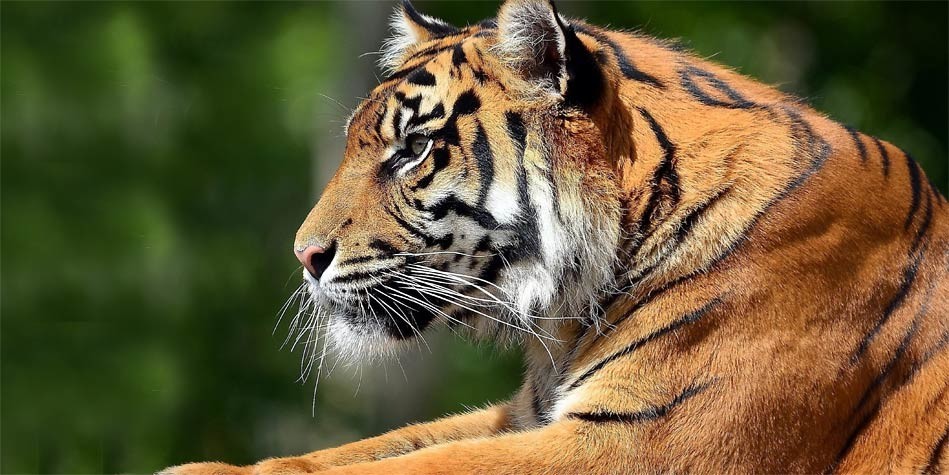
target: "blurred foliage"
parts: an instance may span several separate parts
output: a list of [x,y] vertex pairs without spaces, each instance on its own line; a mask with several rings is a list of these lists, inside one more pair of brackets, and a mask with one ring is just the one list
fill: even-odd
[[[360,369],[338,368],[320,384],[315,416],[311,418],[312,383],[295,385],[300,355],[278,350],[283,334],[272,335],[276,312],[298,282],[297,268],[290,251],[293,233],[320,191],[313,186],[315,131],[338,126],[348,113],[320,94],[350,80],[339,73],[341,63],[366,60],[345,48],[350,35],[382,36],[384,32],[340,22],[341,3],[73,3],[3,2],[0,22],[0,94],[2,101],[2,408],[0,470],[4,473],[75,473],[148,472],[183,461],[213,459],[242,463],[336,444],[418,420],[505,398],[516,388],[521,369],[517,352],[472,345],[440,333],[398,365]],[[947,3],[564,3],[562,11],[597,22],[682,40],[691,49],[804,97],[833,117],[910,150],[945,193],[947,182]],[[420,3],[421,10],[463,25],[494,14],[496,3]],[[379,15],[388,15],[389,3],[372,8]]]

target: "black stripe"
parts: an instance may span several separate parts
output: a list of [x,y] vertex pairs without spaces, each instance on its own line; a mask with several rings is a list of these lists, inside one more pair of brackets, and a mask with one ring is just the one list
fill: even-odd
[[506,122],[508,133],[515,146],[518,157],[518,165],[516,171],[516,176],[520,213],[518,220],[514,227],[520,245],[511,249],[511,258],[517,260],[524,258],[540,258],[540,241],[537,212],[530,199],[527,173],[524,160],[525,159],[527,131],[521,115],[509,110],[506,114]]
[[791,135],[795,138],[796,146],[796,161],[809,158],[809,164],[790,184],[770,201],[752,219],[741,236],[730,244],[727,248],[701,269],[697,269],[677,279],[663,287],[663,291],[693,277],[706,269],[710,269],[726,259],[742,245],[746,239],[749,231],[753,229],[761,218],[776,204],[788,196],[822,168],[832,152],[832,148],[825,140],[815,133],[808,122],[794,109],[784,106],[782,110],[790,120]]
[[933,451],[922,473],[927,474],[937,474],[937,465],[942,460],[944,460],[944,455],[947,444],[949,440],[949,426],[944,431],[940,439],[936,443],[933,449]]
[[402,107],[397,107],[394,112],[392,122],[392,127],[394,132],[394,136],[396,139],[400,139],[402,135],[401,121],[402,117]]
[[[949,330],[946,330],[933,346],[933,347],[926,351],[926,353],[917,360],[911,367],[909,377],[912,378],[935,356],[946,348],[949,343]],[[936,318],[941,318],[938,314]]]
[[[614,328],[638,309],[647,304],[670,289],[693,278],[700,273],[707,272],[725,260],[745,242],[748,232],[754,228],[763,215],[777,203],[788,196],[821,169],[833,151],[828,143],[815,133],[808,122],[802,118],[797,111],[789,107],[781,108],[791,121],[791,133],[798,143],[796,149],[797,159],[810,158],[810,163],[789,185],[754,216],[740,237],[734,241],[723,251],[705,265],[692,271],[669,282],[636,304],[633,310],[613,322]],[[596,336],[599,338],[609,332],[605,332]]]
[[352,283],[356,281],[372,281],[377,282],[390,271],[397,268],[399,266],[392,266],[386,268],[370,271],[359,271],[341,275],[338,275],[329,280],[330,282],[337,283]]
[[418,126],[435,119],[442,119],[445,115],[445,110],[443,104],[439,103],[428,113],[419,115],[420,114],[414,114],[408,121],[407,125],[412,126]]
[[673,409],[684,402],[706,390],[710,385],[708,382],[701,384],[692,384],[670,402],[660,406],[653,406],[636,412],[628,413],[616,413],[608,411],[585,412],[579,413],[571,413],[567,414],[567,418],[579,419],[587,422],[600,423],[616,422],[625,423],[638,423],[651,421],[659,419],[665,416]]
[[720,298],[716,298],[694,311],[632,343],[602,360],[581,374],[574,382],[569,385],[569,389],[574,389],[578,387],[609,363],[617,359],[628,355],[639,349],[646,344],[659,338],[682,327],[696,322],[706,315],[710,311],[723,302]]
[[448,233],[437,241],[437,246],[443,250],[447,250],[453,244],[454,240],[454,233]]
[[485,234],[477,243],[473,250],[473,253],[476,254],[480,252],[486,252],[491,250],[492,242],[490,234]]
[[[442,170],[447,167],[450,162],[450,154],[447,148],[438,148],[431,151],[432,161],[432,168],[427,175],[420,179],[414,185],[410,186],[410,190],[414,192],[428,187],[433,180],[435,175]],[[416,207],[421,210],[425,208]]]
[[532,409],[535,415],[535,419],[542,425],[546,425],[544,413],[540,396],[533,384],[530,386],[531,394],[531,399]]
[[531,382],[530,387],[532,395],[531,400],[532,408],[538,423],[543,426],[552,423],[552,418],[548,408],[545,408],[544,400],[543,399],[544,395],[539,390],[539,385],[535,382]]
[[376,111],[377,117],[374,126],[374,131],[377,137],[383,140],[383,137],[381,129],[386,115],[387,109],[385,106],[380,106]]
[[920,263],[925,253],[925,246],[916,255],[908,266],[904,269],[900,286],[896,293],[885,308],[881,316],[874,325],[869,332],[861,341],[851,358],[851,363],[855,364],[863,355],[867,350],[872,341],[891,317],[892,315],[905,301],[912,288],[916,278]]
[[432,86],[436,85],[436,77],[423,67],[417,69],[406,77],[406,82],[419,86]]
[[888,177],[890,162],[889,155],[883,142],[878,139],[874,137],[873,139],[878,149],[881,158],[883,174]]
[[433,171],[437,173],[445,168],[449,165],[450,161],[450,153],[446,147],[440,147],[435,149],[431,151],[432,157]]
[[845,129],[851,137],[854,142],[858,152],[861,162],[866,163],[868,158],[865,144],[861,141],[860,133],[852,127],[848,125],[844,125]]
[[473,90],[469,89],[459,95],[452,107],[452,112],[441,128],[439,134],[448,145],[461,146],[461,139],[457,124],[457,120],[459,116],[472,114],[480,108],[481,104],[480,100]]
[[[737,109],[746,109],[758,106],[745,98],[728,84],[710,72],[703,70],[691,65],[687,65],[680,72],[680,83],[685,90],[697,100],[705,105]],[[704,91],[697,83],[696,78],[704,79],[710,86],[728,98],[730,102],[714,98]]]
[[486,266],[480,272],[479,278],[491,282],[496,282],[498,276],[501,270],[505,265],[503,253],[499,252],[493,256]]
[[427,234],[409,223],[397,214],[391,211],[388,207],[384,207],[385,211],[404,229],[412,236],[424,242],[426,246],[431,246],[439,240]]
[[619,45],[611,39],[604,33],[587,25],[576,23],[572,26],[579,32],[585,34],[610,47],[617,62],[620,70],[626,79],[632,80],[653,86],[659,89],[665,89],[665,85],[655,77],[636,68],[633,63]]
[[416,95],[410,98],[401,92],[395,92],[394,97],[403,105],[401,106],[412,110],[414,114],[418,114],[421,101],[421,95]]
[[927,195],[926,204],[926,210],[922,222],[917,230],[913,240],[910,252],[912,253],[916,251],[923,242],[923,239],[931,226],[933,211],[933,201],[934,199],[932,195]]
[[847,455],[851,451],[853,446],[860,434],[862,434],[872,420],[874,420],[879,410],[879,404],[876,404],[872,409],[868,411],[856,426],[850,436],[846,439],[845,443],[830,466],[821,473],[826,474],[834,473]]
[[464,51],[463,43],[458,43],[453,47],[452,60],[452,64],[455,68],[459,68],[463,64],[468,63],[467,57]]
[[516,145],[518,153],[523,154],[526,144],[526,128],[522,116],[518,113],[513,111],[509,111],[505,113],[506,119],[506,124],[509,135]]
[[[716,193],[710,198],[698,206],[683,219],[672,240],[676,247],[686,239],[699,218],[713,205],[721,199],[731,188],[729,187]],[[636,277],[630,280],[629,287],[637,285],[648,277],[662,264],[672,255],[675,249],[673,249],[664,254],[652,265],[645,269]],[[636,253],[638,246],[631,251]],[[645,238],[639,243],[641,245]]]
[[349,258],[341,261],[338,265],[342,268],[342,266],[359,264],[376,260],[380,258],[380,256],[359,256],[357,257]]
[[[409,66],[403,68],[394,72],[385,78],[384,79],[381,84],[383,84],[403,79],[418,69],[423,68],[427,62],[420,62],[418,63],[414,63]],[[405,61],[407,62],[412,58],[409,58]]]
[[651,183],[652,192],[639,224],[640,233],[644,234],[651,229],[653,215],[656,211],[663,196],[663,182],[670,188],[668,194],[673,206],[678,203],[680,197],[679,180],[674,164],[676,147],[669,139],[664,130],[647,110],[643,108],[638,108],[639,112],[648,123],[658,142],[663,151],[663,156],[654,173]]
[[453,106],[453,110],[452,112],[453,116],[469,115],[478,111],[481,106],[481,102],[474,90],[469,89],[459,95]]
[[[667,283],[658,289],[650,293],[644,298],[638,301],[625,313],[612,322],[605,330],[597,333],[593,339],[587,346],[590,347],[598,340],[609,335],[621,326],[623,322],[635,314],[642,308],[662,295],[669,290],[690,279],[700,272],[699,268],[690,273]],[[617,298],[626,294],[622,291],[613,295]],[[713,261],[712,267],[724,257]]]
[[399,253],[398,249],[392,244],[380,239],[373,239],[368,245],[369,248],[376,250],[387,256],[391,256],[395,254]]
[[850,453],[854,445],[869,425],[876,417],[882,404],[883,396],[877,391],[883,383],[890,375],[895,366],[905,353],[911,340],[916,334],[919,324],[919,315],[914,319],[893,355],[890,359],[868,386],[863,395],[855,407],[854,413],[851,418],[861,412],[873,395],[877,395],[877,400],[869,410],[865,411],[863,416],[846,440],[833,463],[824,473],[829,473],[835,471],[839,465]]
[[[413,200],[413,199],[410,199],[406,193],[405,190],[404,186],[397,186],[397,189],[404,203],[409,204],[407,205],[412,206]],[[417,202],[419,200],[414,200],[415,201]],[[401,209],[398,210],[401,212]],[[422,211],[424,210],[419,210]]]
[[908,214],[904,224],[904,229],[908,230],[919,207],[921,195],[921,186],[919,169],[914,159],[908,154],[904,152],[904,157],[906,161],[908,168],[911,190],[911,202]]
[[490,18],[481,21],[474,26],[479,27],[483,29],[493,29],[497,28],[497,22],[495,18]]
[[480,188],[478,200],[476,206],[481,208],[485,203],[492,183],[494,179],[494,157],[485,131],[483,125],[478,121],[475,138],[472,146],[472,150],[479,173]]
[[413,6],[409,0],[402,0],[402,10],[408,15],[412,22],[425,28],[431,34],[437,37],[453,35],[459,33],[459,30],[454,26],[441,22],[432,21],[417,11]]
[[919,323],[919,317],[913,319],[913,321],[901,340],[892,357],[887,362],[870,384],[856,406],[858,410],[866,404],[874,393],[883,383],[889,376],[896,365],[905,353],[909,344],[918,331]]
[[476,208],[461,200],[456,195],[450,195],[431,206],[426,210],[432,213],[432,219],[437,221],[445,218],[449,212],[454,212],[456,215],[470,218],[483,228],[490,230],[498,229],[499,225],[492,215],[484,209]]
[[424,65],[428,63],[435,55],[453,48],[454,44],[445,44],[439,43],[421,50],[410,55],[404,62],[408,62],[416,60],[424,60],[419,62]]
[[588,110],[597,103],[604,93],[605,83],[603,72],[597,60],[578,37],[576,31],[572,25],[565,25],[558,13],[555,4],[551,2],[555,20],[563,34],[565,63],[567,76],[567,81],[564,99],[564,104],[569,107],[573,106]]
[[[367,303],[371,312],[365,318],[370,318],[373,323],[380,322],[386,326],[391,336],[403,339],[419,334],[426,329],[436,316],[432,311],[418,304],[395,299],[387,293],[376,293],[375,296],[379,299],[387,301],[393,308],[404,308],[406,319],[390,316],[381,306],[370,300]],[[426,296],[396,280],[391,283],[391,287],[403,293],[427,302]],[[386,315],[390,318],[378,318]]]
[[688,235],[696,223],[712,206],[723,198],[731,189],[731,187],[726,187],[716,193],[704,202],[698,206],[683,219],[681,224],[676,232],[675,239],[675,243],[681,243]]
[[587,316],[579,321],[580,327],[575,336],[569,350],[564,358],[564,364],[557,378],[554,388],[559,388],[564,385],[574,366],[578,353],[583,345],[590,331],[596,331],[599,336],[601,328],[598,322],[602,322],[612,306],[622,297],[626,297],[626,294],[618,292],[616,293],[603,295],[596,304],[589,307],[590,312],[582,312]]
[[774,200],[767,205],[765,210],[769,209],[774,203],[784,198],[801,185],[816,172],[820,170],[832,152],[831,146],[823,138],[816,134],[808,122],[802,118],[798,111],[789,107],[784,107],[783,110],[791,121],[791,133],[797,142],[803,141],[806,145],[805,147],[797,146],[798,158],[810,158],[810,162],[807,168]]

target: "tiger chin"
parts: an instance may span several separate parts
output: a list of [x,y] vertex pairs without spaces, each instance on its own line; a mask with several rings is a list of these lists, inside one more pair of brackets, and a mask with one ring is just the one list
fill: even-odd
[[176,475],[328,473],[819,473],[939,472],[949,470],[949,213],[945,200],[909,155],[893,145],[834,122],[793,97],[654,38],[599,27],[559,15],[554,4],[537,0],[510,0],[502,5],[496,17],[462,29],[418,12],[406,1],[396,10],[381,61],[387,75],[350,117],[343,163],[297,233],[294,250],[337,351],[364,358],[386,353],[439,324],[465,330],[477,337],[510,340],[525,348],[526,370],[523,386],[509,401],[298,457],[271,459],[243,468],[218,463],[181,465],[162,472]]

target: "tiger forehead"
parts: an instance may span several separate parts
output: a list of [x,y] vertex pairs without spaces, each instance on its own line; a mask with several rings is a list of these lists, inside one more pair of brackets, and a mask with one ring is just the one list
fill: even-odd
[[490,70],[490,64],[485,60],[482,51],[485,47],[484,41],[489,35],[484,33],[491,30],[480,29],[481,33],[462,37],[456,36],[421,44],[404,62],[403,66],[384,79],[356,109],[347,131],[359,130],[361,148],[365,147],[369,138],[386,141],[391,139],[383,122],[392,118],[393,111],[414,103],[422,103],[428,107],[420,109],[418,104],[411,107],[416,114],[431,113],[430,108],[448,107],[454,97],[469,89],[482,90],[492,82],[504,87]]
[[435,85],[436,77],[444,76],[454,80],[462,80],[469,76],[465,72],[470,71],[475,79],[483,83],[490,77],[488,72],[490,68],[481,52],[486,48],[485,35],[437,40],[419,45],[415,51],[407,56],[402,65],[388,76],[373,92],[373,96],[377,94],[384,95],[393,88]]

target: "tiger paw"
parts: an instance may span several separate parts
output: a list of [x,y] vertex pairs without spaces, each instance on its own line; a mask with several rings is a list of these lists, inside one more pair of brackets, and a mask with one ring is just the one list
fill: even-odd
[[251,468],[251,475],[298,475],[317,472],[324,468],[302,458],[274,458],[259,462]]
[[207,463],[192,463],[170,467],[156,473],[156,475],[254,475],[253,467],[240,467],[214,462]]
[[301,458],[275,458],[261,461],[254,465],[240,467],[216,462],[204,463],[193,463],[170,467],[156,473],[156,475],[298,475],[318,472],[326,467]]

